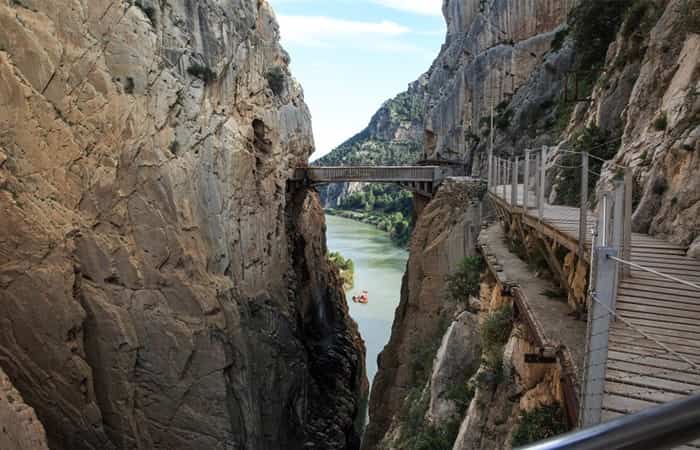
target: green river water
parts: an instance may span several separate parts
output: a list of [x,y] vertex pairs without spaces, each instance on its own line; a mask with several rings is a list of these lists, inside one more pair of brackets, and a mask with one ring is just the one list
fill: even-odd
[[[351,315],[357,322],[367,348],[367,372],[371,383],[377,371],[377,357],[389,340],[395,311],[400,299],[401,283],[409,253],[392,243],[387,233],[377,229],[376,227],[353,220],[327,215],[327,242],[330,251],[338,251],[346,258],[353,259],[355,270],[355,283],[353,288],[346,292]],[[369,291],[369,304],[365,305],[352,303],[351,299],[353,295],[359,295],[363,290]]]

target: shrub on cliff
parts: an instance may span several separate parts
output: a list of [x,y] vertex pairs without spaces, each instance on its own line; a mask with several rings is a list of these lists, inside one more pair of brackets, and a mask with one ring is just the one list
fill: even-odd
[[453,446],[459,430],[459,421],[453,421],[437,426],[429,425],[425,423],[425,415],[428,409],[429,395],[424,395],[423,387],[415,387],[409,393],[405,400],[401,416],[402,434],[402,438],[400,448],[407,450],[451,450]]
[[562,408],[558,405],[545,405],[528,412],[521,414],[519,425],[515,430],[512,439],[512,443],[513,447],[526,445],[561,434],[567,431],[567,427]]
[[597,0],[583,0],[572,12],[570,20],[571,24],[571,32],[574,40],[576,53],[576,70],[598,72],[604,64],[608,48],[615,38],[618,30],[623,22],[626,12],[633,2],[632,0],[607,1],[602,2]]
[[328,254],[328,258],[332,265],[336,267],[339,271],[341,277],[343,281],[343,286],[345,290],[352,288],[354,284],[354,265],[353,261],[349,258],[345,258],[338,252],[331,252]]
[[654,124],[654,128],[658,131],[663,131],[667,129],[668,125],[668,120],[667,113],[663,111],[662,111],[654,121],[653,126]]
[[216,80],[216,74],[210,67],[203,64],[197,63],[193,63],[188,67],[187,72],[191,75],[202,80],[207,84],[208,84]]
[[683,0],[680,4],[680,15],[683,19],[683,24],[686,32],[691,33],[700,34],[700,4],[695,0]]
[[283,92],[285,87],[286,75],[283,69],[279,66],[275,66],[268,71],[265,75],[269,86],[275,95],[281,95]]
[[509,304],[500,309],[491,313],[485,320],[481,328],[481,337],[482,343],[484,364],[491,370],[494,377],[493,383],[498,384],[502,381],[503,365],[503,349],[510,336],[513,325],[513,309]]
[[148,4],[144,4],[143,0],[137,0],[134,4],[137,8],[141,9],[155,27],[156,23],[156,9],[152,6]]
[[455,273],[447,277],[447,285],[448,297],[450,300],[467,304],[470,296],[478,295],[480,287],[480,277],[483,270],[483,259],[479,256],[471,256],[463,259]]
[[581,181],[581,157],[580,152],[587,152],[594,157],[589,158],[588,197],[592,204],[595,200],[594,196],[595,190],[603,165],[603,160],[607,161],[614,157],[619,146],[619,141],[613,138],[612,134],[595,126],[591,126],[585,129],[574,142],[572,150],[577,153],[568,153],[560,159],[557,183],[557,203],[573,206],[580,207]]

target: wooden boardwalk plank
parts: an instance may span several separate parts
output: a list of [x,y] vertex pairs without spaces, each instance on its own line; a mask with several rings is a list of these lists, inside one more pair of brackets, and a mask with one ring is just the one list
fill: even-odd
[[651,305],[642,305],[631,302],[618,302],[617,310],[619,311],[637,314],[647,314],[658,318],[663,321],[669,321],[683,323],[695,324],[699,321],[693,315],[698,314],[698,311],[690,311],[683,309],[674,309],[666,307],[662,307]]
[[[678,347],[680,349],[686,349],[689,353],[695,351],[695,349],[700,349],[700,341],[686,341],[679,343],[678,337],[672,336],[667,336],[656,334],[652,336],[654,340],[674,348]],[[610,334],[613,336],[625,337],[633,339],[636,339],[639,345],[648,345],[654,342],[645,338],[637,332],[629,330],[613,329]]]
[[606,394],[603,400],[603,408],[624,414],[629,414],[652,407],[657,406],[657,403],[625,397],[609,393]]
[[684,289],[677,289],[658,287],[651,286],[644,284],[634,284],[623,281],[620,285],[620,291],[632,296],[636,293],[642,295],[646,293],[656,293],[667,294],[676,297],[686,297],[692,299],[697,299],[700,303],[700,297],[693,295],[693,291],[688,291]]
[[675,392],[665,391],[654,387],[646,386],[639,386],[631,384],[627,382],[615,382],[612,377],[605,385],[605,391],[608,393],[630,398],[659,403],[663,403],[675,401],[683,398],[693,393],[689,392],[680,394]]
[[639,308],[627,308],[626,305],[620,305],[618,309],[620,316],[627,319],[631,318],[655,321],[659,323],[659,327],[667,327],[666,323],[670,323],[670,329],[678,329],[677,325],[681,324],[695,330],[700,334],[700,327],[698,327],[698,322],[695,318],[685,315],[676,313],[672,313],[668,310],[664,308],[649,311],[648,307],[646,311],[640,311]]

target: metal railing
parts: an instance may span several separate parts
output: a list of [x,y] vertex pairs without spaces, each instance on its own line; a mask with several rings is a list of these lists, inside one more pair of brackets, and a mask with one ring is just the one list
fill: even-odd
[[375,182],[433,182],[439,180],[445,170],[445,167],[429,166],[344,166],[340,167],[314,167],[302,168],[295,170],[294,179],[302,180],[306,177],[309,181],[322,183],[327,182],[348,182],[352,181]]
[[[523,157],[503,158],[493,156],[490,164],[489,191],[513,207],[522,209],[526,214],[533,216],[541,222],[552,221],[554,226],[561,225],[565,232],[574,235],[578,243],[579,254],[584,255],[590,247],[586,248],[591,226],[595,220],[594,211],[600,202],[589,195],[589,182],[591,176],[600,177],[600,173],[592,170],[591,160],[597,162],[597,166],[601,165],[598,158],[589,153],[560,149],[556,153],[546,146],[539,150],[525,150]],[[621,176],[616,178],[613,183],[615,206],[621,208],[620,230],[615,231],[620,240],[621,256],[628,259],[630,255],[632,229],[631,225],[632,207],[632,172],[628,167],[617,166]],[[549,204],[548,196],[555,190],[561,198],[561,193],[567,189],[570,191],[566,197],[569,201],[575,201],[577,205]],[[579,177],[575,185],[568,177]],[[622,274],[626,275],[630,272],[625,268]]]
[[622,417],[593,427],[558,436],[536,444],[519,448],[519,450],[652,450],[669,449],[700,438],[700,394],[685,399],[648,409],[638,413]]
[[[696,352],[700,338],[693,335],[700,326],[695,320],[694,307],[685,306],[689,301],[700,300],[700,273],[692,273],[693,262],[688,262],[689,269],[682,271],[678,268],[664,270],[671,264],[683,264],[679,260],[664,256],[663,244],[650,241],[648,237],[634,235],[639,247],[635,254],[644,256],[632,263],[632,177],[630,168],[608,163],[617,174],[604,185],[611,189],[598,193],[597,198],[589,198],[589,175],[600,177],[601,160],[590,153],[561,150],[555,156],[544,148],[540,151],[527,151],[522,159],[493,157],[490,163],[489,190],[492,198],[529,217],[530,226],[546,226],[577,237],[579,258],[590,254],[587,306],[588,312],[585,358],[582,372],[579,426],[592,427],[602,423],[604,411],[615,414],[627,414],[647,405],[660,403],[699,393],[696,381],[700,375],[700,364]],[[584,438],[580,447],[574,442],[570,446],[536,447],[532,448],[655,448],[628,440],[616,447],[605,441],[593,440],[590,447]],[[577,207],[552,205],[547,200],[549,194],[563,187],[567,189],[565,197],[578,203]],[[683,297],[677,305],[663,302],[674,302],[674,292]],[[655,260],[654,248],[661,248],[660,262]],[[652,296],[658,292],[663,299],[661,303]],[[603,401],[612,395],[618,400]]]

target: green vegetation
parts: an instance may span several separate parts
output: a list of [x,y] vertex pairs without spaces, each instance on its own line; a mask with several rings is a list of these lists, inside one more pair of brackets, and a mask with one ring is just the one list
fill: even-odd
[[683,24],[686,32],[696,34],[700,34],[700,3],[696,0],[683,0],[680,5],[680,15],[683,19]]
[[554,130],[560,136],[566,129],[570,121],[573,111],[575,107],[575,103],[566,101],[563,97],[556,103],[556,108],[554,112],[554,121],[550,124],[550,128]]
[[453,301],[468,304],[470,296],[474,296],[479,294],[481,273],[483,270],[484,262],[482,257],[478,256],[465,257],[460,263],[456,272],[446,278],[447,284],[448,298]]
[[217,77],[215,72],[208,66],[198,63],[193,63],[188,67],[187,72],[191,75],[202,80],[207,84],[208,84],[216,80]]
[[483,362],[491,371],[493,378],[491,381],[496,384],[500,384],[503,380],[503,349],[512,331],[513,323],[513,309],[509,304],[500,309],[491,313],[485,320],[481,328],[481,336],[483,352]]
[[655,181],[653,186],[652,187],[652,192],[656,195],[660,196],[666,193],[669,187],[667,182],[665,178],[660,178]]
[[[556,51],[562,48],[566,39],[570,38],[573,42],[575,58],[571,71],[576,74],[578,98],[585,99],[590,97],[604,69],[608,49],[624,23],[626,33],[633,33],[632,42],[623,58],[628,59],[643,53],[644,48],[643,41],[648,32],[634,30],[637,25],[643,26],[644,29],[655,22],[655,18],[659,11],[650,0],[622,0],[614,1],[582,0],[570,13],[568,28],[561,29],[556,33],[552,43],[552,50]],[[547,120],[544,128],[560,135],[568,125],[576,103],[562,96],[560,101],[541,105],[544,110],[539,115],[535,114],[531,122],[535,122],[554,106],[553,117]],[[569,91],[573,89],[573,78],[569,81]],[[537,131],[530,128],[529,132],[533,135]]]
[[[576,152],[588,152],[593,157],[589,157],[588,198],[594,201],[595,186],[599,178],[598,174],[602,171],[603,162],[611,159],[615,156],[619,143],[617,139],[613,139],[612,134],[594,126],[585,129],[574,142],[572,150]],[[557,192],[557,202],[571,206],[580,206],[581,180],[581,154],[568,153],[561,160],[559,172],[559,184]]]
[[412,219],[413,213],[412,195],[407,191],[401,189],[397,186],[372,184],[366,186],[360,191],[352,193],[342,200],[337,209],[329,209],[328,213],[357,220],[374,225],[380,229],[389,233],[393,242],[400,246],[404,247],[408,245],[413,227]]
[[620,31],[625,40],[614,66],[621,68],[633,61],[639,61],[644,55],[648,47],[648,38],[651,30],[658,20],[664,9],[657,6],[655,2],[651,0],[634,0],[631,5],[626,11],[623,24]]
[[640,164],[643,166],[647,166],[651,165],[652,161],[648,151],[646,149],[640,156]]
[[175,140],[173,140],[168,147],[168,149],[172,155],[177,155],[178,152],[180,148],[180,144],[179,141]]
[[275,66],[267,72],[265,76],[268,82],[268,84],[273,93],[278,96],[282,94],[285,88],[286,76],[285,72],[281,66]]
[[453,421],[445,425],[439,427],[423,425],[411,436],[404,441],[402,448],[406,450],[451,450],[453,446],[459,431],[459,422]]
[[[411,366],[410,390],[402,406],[400,417],[403,433],[399,448],[407,450],[451,450],[458,433],[460,424],[458,420],[434,426],[425,423],[424,418],[428,408],[429,394],[424,395],[424,389],[431,373],[434,358],[448,325],[448,320],[442,314],[434,334],[423,340],[415,339],[411,348],[410,368]],[[474,393],[466,382],[463,386],[456,386],[448,392],[448,396],[456,402],[460,411],[465,411]]]
[[562,48],[566,38],[569,33],[569,28],[562,28],[556,32],[551,45],[551,49],[556,52]]
[[513,435],[512,442],[513,447],[526,445],[559,435],[567,431],[568,428],[565,421],[563,410],[559,405],[551,405],[547,406],[542,406],[529,412],[523,413],[520,418],[520,422]]
[[142,0],[136,0],[134,4],[137,7],[142,10],[154,26],[156,25],[156,11],[154,7],[150,5],[144,4]]
[[[407,127],[422,130],[423,120],[422,97],[410,92],[405,92],[386,102],[373,118],[368,127],[319,160],[314,164],[324,166],[352,166],[411,165],[422,157],[422,143],[407,137],[386,138],[388,133],[393,133],[394,127]],[[337,209],[328,212],[372,224],[390,233],[392,239],[398,246],[407,246],[412,232],[413,205],[412,194],[394,185],[383,185],[373,184],[362,187],[361,191],[352,193],[340,201]],[[328,201],[334,193],[332,189],[323,187],[319,189],[322,198]]]
[[404,403],[401,413],[401,419],[404,433],[400,448],[406,450],[450,450],[452,449],[459,430],[459,421],[453,421],[438,427],[429,425],[425,423],[424,418],[428,408],[429,395],[423,395],[423,389],[420,387],[416,387],[411,390]]
[[668,120],[667,113],[663,111],[662,111],[656,119],[655,119],[653,124],[655,129],[658,131],[663,131],[667,129],[668,125]]
[[495,118],[495,124],[496,128],[503,130],[503,129],[507,129],[513,116],[513,110],[508,109],[500,113]]
[[351,289],[354,284],[354,264],[352,260],[348,258],[344,258],[339,252],[331,252],[328,254],[328,258],[332,265],[336,267],[339,271],[341,277],[343,281],[343,286],[345,290]]
[[126,77],[123,87],[125,93],[130,95],[134,93],[135,87],[135,82],[133,78],[134,77]]
[[[648,32],[655,21],[647,20],[651,18],[648,13],[654,12],[658,9],[657,5],[651,0],[635,0],[627,10],[624,17],[624,21],[622,25],[621,32],[623,37],[628,38],[638,32],[645,34]],[[654,15],[658,18],[658,12]]]
[[588,72],[592,81],[596,81],[604,65],[608,48],[615,38],[618,31],[623,22],[626,12],[634,1],[630,0],[611,1],[583,0],[572,12],[570,19],[571,32],[574,42],[576,54],[575,70],[581,72]]
[[440,342],[440,337],[436,337],[436,338],[426,343],[415,343],[411,351],[411,381],[413,385],[421,387],[423,385],[430,375],[432,367],[433,359],[439,348]]
[[475,390],[476,386],[467,379],[465,382],[456,385],[450,386],[446,393],[446,398],[454,401],[457,406],[457,411],[459,416],[462,417],[468,408],[475,394]]
[[[384,165],[404,165],[413,164],[422,157],[422,142],[415,142],[411,139],[387,140],[380,131],[385,128],[400,124],[404,126],[414,125],[422,130],[423,122],[423,108],[422,97],[415,95],[410,92],[405,92],[386,102],[373,118],[369,126],[364,130],[342,144],[327,155],[320,159],[315,163],[322,166],[367,165],[373,166]],[[390,125],[381,124],[389,119]]]

